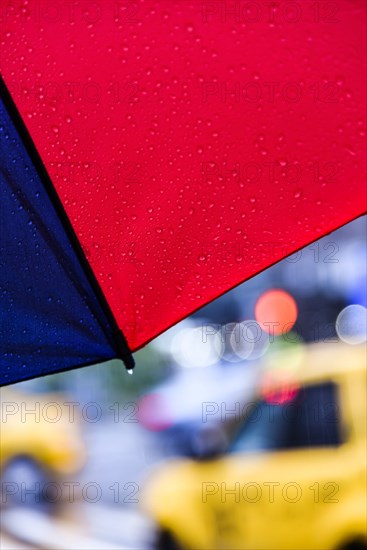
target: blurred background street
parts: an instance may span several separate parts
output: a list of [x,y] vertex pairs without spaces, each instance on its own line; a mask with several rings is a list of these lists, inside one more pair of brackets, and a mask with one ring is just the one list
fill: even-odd
[[199,461],[224,454],[233,433],[225,427],[247,403],[253,401],[264,374],[264,365],[271,364],[271,357],[281,350],[292,368],[302,361],[304,350],[312,343],[340,342],[352,349],[366,341],[366,218],[360,218],[251,279],[173,327],[135,355],[137,367],[130,377],[120,363],[114,361],[14,385],[1,391],[1,548],[5,550],[26,548],[71,549],[152,549],[156,543],[157,525],[145,506],[145,487],[155,475],[156,469],[175,458],[184,457]]

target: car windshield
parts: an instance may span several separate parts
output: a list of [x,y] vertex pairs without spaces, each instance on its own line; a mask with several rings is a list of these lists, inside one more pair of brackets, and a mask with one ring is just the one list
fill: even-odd
[[261,451],[306,447],[335,446],[340,445],[342,441],[341,426],[340,419],[341,415],[337,387],[332,383],[324,383],[300,389],[292,400],[284,403],[275,404],[264,400],[258,401],[251,410],[228,449],[230,453],[242,452]]

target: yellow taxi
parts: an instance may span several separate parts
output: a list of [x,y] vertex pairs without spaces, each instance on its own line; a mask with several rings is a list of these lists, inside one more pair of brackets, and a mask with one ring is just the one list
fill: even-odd
[[59,394],[28,394],[2,388],[1,392],[0,427],[0,474],[2,494],[2,504],[6,504],[21,497],[21,483],[27,488],[38,486],[41,493],[47,483],[54,482],[78,471],[85,464],[86,452],[81,432],[80,419],[75,407]]
[[[163,550],[183,549],[320,550],[356,550],[367,548],[366,517],[366,351],[364,347],[332,343],[305,346],[294,356],[284,353],[270,359],[271,369],[266,368],[253,403],[247,403],[242,409],[242,416],[225,454],[216,458],[200,460],[176,459],[159,466],[146,485],[143,501],[144,510],[153,518],[158,528],[156,547]],[[297,364],[295,368],[289,369],[291,363]]]

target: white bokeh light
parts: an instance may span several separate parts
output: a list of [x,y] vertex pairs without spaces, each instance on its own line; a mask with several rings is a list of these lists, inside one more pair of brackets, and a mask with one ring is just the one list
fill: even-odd
[[367,309],[361,305],[353,304],[343,309],[339,314],[336,321],[336,331],[340,340],[346,343],[354,345],[366,342],[367,336]]
[[183,367],[189,368],[194,367],[205,367],[215,364],[220,360],[223,353],[223,344],[219,333],[215,330],[203,330],[203,327],[197,327],[184,329],[175,335],[171,344],[171,352],[174,359],[177,363]]
[[256,320],[248,320],[237,324],[232,332],[230,341],[233,352],[240,360],[245,360],[243,359],[252,360],[257,359],[266,353],[269,346],[269,335],[264,331]]

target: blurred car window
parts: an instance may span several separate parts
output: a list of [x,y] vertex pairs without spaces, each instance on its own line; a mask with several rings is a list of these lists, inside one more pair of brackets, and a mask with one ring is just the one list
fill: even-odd
[[284,403],[270,403],[265,400],[259,401],[254,407],[229,448],[230,453],[287,449],[310,447],[335,446],[342,444],[342,436],[340,408],[337,385],[330,382],[301,388],[292,401]]

